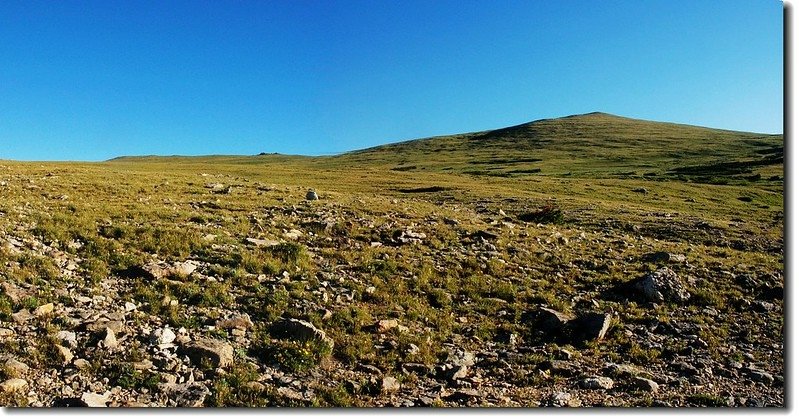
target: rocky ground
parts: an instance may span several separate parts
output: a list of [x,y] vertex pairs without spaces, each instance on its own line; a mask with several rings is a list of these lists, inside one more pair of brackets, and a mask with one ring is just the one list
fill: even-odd
[[[171,221],[143,212],[135,217],[94,215],[63,234],[48,224],[48,206],[7,205],[0,210],[0,285],[0,398],[5,406],[384,406],[407,407],[450,406],[785,406],[782,241],[725,228],[714,234],[711,223],[679,216],[617,219],[526,201],[447,202],[437,197],[310,194],[302,187],[278,187],[251,183],[240,186],[204,179],[185,202],[154,200],[140,204],[182,208]],[[236,210],[225,200],[243,189],[269,203]],[[80,211],[79,200],[50,194],[47,199],[73,201]],[[153,233],[147,226],[173,224]]]

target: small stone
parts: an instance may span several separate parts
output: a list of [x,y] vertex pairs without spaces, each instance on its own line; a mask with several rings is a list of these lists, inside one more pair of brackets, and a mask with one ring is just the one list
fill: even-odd
[[69,331],[60,331],[56,334],[56,338],[64,345],[70,348],[77,348],[77,338],[76,333]]
[[774,376],[765,371],[757,369],[749,369],[747,374],[753,381],[760,382],[767,384],[772,384],[774,381]]
[[407,332],[408,328],[404,326],[400,325],[399,321],[396,319],[390,319],[386,320],[381,320],[377,322],[374,326],[375,330],[379,333],[385,333],[393,329],[396,329],[401,332]]
[[232,317],[227,319],[216,321],[216,327],[222,329],[236,329],[247,330],[253,327],[254,325],[250,318],[249,314],[244,314],[244,315]]
[[158,328],[153,331],[150,336],[150,342],[155,345],[169,344],[175,341],[176,337],[175,333],[168,327]]
[[17,392],[22,391],[28,388],[28,383],[26,380],[19,378],[11,378],[0,383],[0,393],[6,394],[7,393],[13,393]]
[[90,368],[91,366],[90,362],[88,360],[81,358],[77,359],[73,362],[73,363],[75,367],[79,370],[85,370]]
[[198,267],[197,263],[193,261],[187,261],[173,264],[172,272],[177,275],[183,277],[187,277],[193,273]]
[[564,329],[568,322],[572,320],[572,317],[553,309],[542,307],[540,307],[536,316],[536,321],[538,329],[545,333],[559,333]]
[[587,313],[570,322],[573,338],[577,341],[582,342],[586,341],[603,340],[610,326],[612,315],[603,313]]
[[131,312],[136,310],[137,308],[136,304],[135,304],[131,302],[125,302],[124,307],[126,312]]
[[264,391],[266,387],[262,384],[256,381],[251,381],[245,384],[245,388],[249,389],[249,390],[254,392],[259,393]]
[[318,195],[315,191],[311,190],[309,190],[306,195],[306,200],[319,200],[319,196]]
[[566,392],[559,392],[554,394],[552,398],[552,405],[555,407],[580,407],[582,403],[578,398],[571,394]]
[[655,381],[642,377],[638,376],[633,378],[631,384],[635,389],[642,390],[648,392],[658,392],[659,386]]
[[282,397],[290,400],[299,401],[304,401],[305,399],[302,394],[298,392],[287,387],[278,387],[276,391],[278,395]]
[[135,362],[132,363],[132,367],[136,370],[141,371],[152,369],[154,366],[153,362],[147,359],[144,360]]
[[24,363],[12,358],[7,360],[3,365],[6,372],[9,375],[13,378],[17,378],[23,375],[28,372],[29,366]]
[[382,379],[381,384],[381,391],[384,393],[392,393],[400,390],[401,386],[398,380],[393,377],[387,376]]
[[13,314],[12,313],[12,318],[16,324],[23,324],[35,317],[30,313],[30,311],[26,309],[22,309],[17,312]]
[[106,327],[104,334],[105,335],[102,341],[105,348],[110,349],[115,349],[118,344],[116,337],[112,329]]
[[63,346],[59,345],[54,345],[56,350],[56,354],[58,359],[63,365],[67,365],[73,360],[74,356],[71,351],[67,348]]
[[192,383],[176,384],[161,384],[160,387],[172,398],[173,398],[178,407],[202,407],[206,397],[211,394],[210,390],[204,384],[197,382]]
[[314,340],[326,343],[332,351],[334,344],[333,340],[327,337],[324,331],[317,328],[309,322],[303,320],[293,319],[281,319],[272,324],[271,331],[274,336],[280,338],[287,338],[302,342],[312,341]]
[[52,314],[54,310],[54,304],[52,303],[46,303],[48,304],[41,305],[34,310],[33,315],[37,317],[43,317]]
[[648,274],[633,284],[633,288],[641,294],[647,301],[656,302],[685,302],[690,298],[690,294],[680,280],[676,273],[670,269],[664,267]]
[[443,378],[444,378],[451,382],[454,382],[460,379],[468,377],[469,369],[466,365],[461,365],[445,369],[443,372]]
[[614,382],[611,378],[605,377],[591,377],[581,380],[579,383],[580,388],[589,389],[603,389],[608,390],[613,388]]
[[107,407],[107,403],[112,392],[108,391],[102,394],[90,392],[84,392],[81,397],[81,401],[85,404],[86,407]]
[[186,344],[182,347],[180,353],[187,355],[195,365],[203,365],[204,362],[210,362],[211,366],[215,368],[224,368],[233,364],[233,350],[232,346],[220,340],[208,338],[201,338]]

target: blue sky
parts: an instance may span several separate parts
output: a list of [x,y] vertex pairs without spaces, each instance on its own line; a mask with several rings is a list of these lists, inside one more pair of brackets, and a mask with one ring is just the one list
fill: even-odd
[[285,0],[261,1],[3,1],[0,7],[0,159],[41,160],[102,160],[121,155],[180,155],[283,153],[314,155],[339,152],[408,139],[497,128],[543,118],[599,111],[640,118],[767,133],[782,133],[782,3],[776,0],[716,1],[699,0],[595,1],[558,0],[540,1]]

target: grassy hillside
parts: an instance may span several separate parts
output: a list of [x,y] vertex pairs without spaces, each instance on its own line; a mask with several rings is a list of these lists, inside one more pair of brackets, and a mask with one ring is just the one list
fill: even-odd
[[591,113],[554,119],[547,119],[496,130],[411,141],[381,146],[338,156],[333,159],[342,164],[388,167],[394,170],[431,171],[518,177],[537,175],[596,177],[639,177],[656,178],[673,177],[708,182],[734,182],[760,174],[765,179],[781,175],[783,136],[739,132],[668,123],[637,120],[603,113]]
[[[0,162],[0,405],[79,405],[87,399],[122,406],[784,406],[783,198],[782,137],[633,120],[604,114],[591,114],[530,123],[499,130],[398,143],[332,157],[285,156],[127,157],[101,163]],[[676,291],[660,301],[648,300],[629,284],[665,266],[673,272]],[[281,318],[307,321],[323,332],[291,337],[276,328]],[[581,315],[608,319],[606,335],[582,341]],[[548,309],[574,319],[557,328]],[[157,332],[167,327],[177,335],[172,343],[163,343]],[[308,189],[316,190],[320,200],[306,200]]]

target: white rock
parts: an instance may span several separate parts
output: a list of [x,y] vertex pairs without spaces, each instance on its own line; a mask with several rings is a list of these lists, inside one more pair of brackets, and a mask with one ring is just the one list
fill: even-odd
[[150,337],[151,342],[154,344],[159,345],[171,344],[176,338],[175,334],[170,328],[166,327],[164,328],[159,328],[154,330]]
[[86,404],[87,407],[106,407],[111,393],[110,391],[106,391],[105,393],[101,394],[89,392],[84,392],[81,397],[81,401]]

